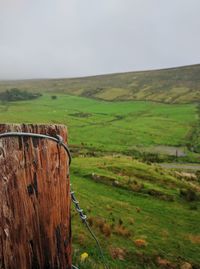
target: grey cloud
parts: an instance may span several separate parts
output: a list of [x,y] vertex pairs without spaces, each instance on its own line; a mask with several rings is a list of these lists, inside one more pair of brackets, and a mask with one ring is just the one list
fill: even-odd
[[199,0],[100,0],[19,0],[0,0],[0,79],[32,78],[49,77],[65,77],[80,76],[155,68],[160,68],[197,63],[200,62],[199,48],[200,44],[200,20],[199,16],[200,4]]

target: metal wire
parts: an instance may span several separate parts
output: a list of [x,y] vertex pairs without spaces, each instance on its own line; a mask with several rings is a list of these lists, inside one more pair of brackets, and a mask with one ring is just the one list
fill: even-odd
[[90,227],[87,221],[87,216],[83,213],[83,209],[80,208],[79,203],[75,196],[75,192],[73,191],[71,191],[71,196],[73,204],[74,203],[76,211],[78,212],[81,219],[83,223],[84,223],[90,234],[95,241],[99,251],[101,257],[104,264],[105,269],[108,269],[107,265],[105,261],[104,255],[100,244],[97,238]]
[[72,269],[79,269],[79,268],[72,264]]
[[[48,135],[34,133],[20,132],[7,132],[5,133],[1,133],[0,136],[0,140],[1,138],[16,137],[27,137],[44,139],[48,139],[55,142],[64,148],[68,156],[69,160],[69,167],[72,159],[70,151],[68,147],[64,142],[62,137],[59,135],[52,136]],[[75,194],[75,192],[71,190],[71,184],[70,187],[70,191],[72,202],[74,203],[76,211],[77,211],[82,221],[85,225],[90,234],[95,241],[97,246],[104,265],[104,269],[108,269],[101,246],[97,238],[91,229],[87,221],[87,216],[83,213],[83,209],[80,208],[79,203],[76,198],[74,192]],[[78,269],[76,266],[72,265],[72,268],[77,269]]]
[[57,135],[55,137],[48,135],[34,133],[18,132],[9,132],[5,133],[1,133],[0,135],[0,138],[11,137],[28,137],[37,138],[48,139],[53,141],[64,147],[64,148],[68,155],[69,159],[69,166],[71,163],[71,154],[69,149],[67,145],[63,142],[63,138],[61,136]]

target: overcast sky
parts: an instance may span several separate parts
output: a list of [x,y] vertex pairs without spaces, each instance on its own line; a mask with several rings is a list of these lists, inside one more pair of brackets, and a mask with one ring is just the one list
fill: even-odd
[[109,73],[161,68],[200,63],[200,0],[73,0],[0,0],[0,79],[41,78],[72,77]]

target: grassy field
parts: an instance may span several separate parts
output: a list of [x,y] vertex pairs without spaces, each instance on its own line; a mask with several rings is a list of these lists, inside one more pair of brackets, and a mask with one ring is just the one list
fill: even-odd
[[[0,122],[33,123],[59,123],[66,124],[69,130],[69,143],[74,155],[71,170],[71,181],[77,197],[88,216],[88,221],[99,238],[105,253],[106,261],[111,269],[156,268],[180,268],[185,262],[189,262],[195,268],[200,268],[200,230],[199,226],[200,218],[200,180],[198,172],[186,173],[176,169],[171,170],[162,168],[157,164],[152,164],[148,159],[145,163],[140,161],[148,154],[159,154],[159,160],[170,160],[171,156],[176,157],[176,150],[181,155],[177,161],[199,162],[199,154],[191,151],[191,147],[198,148],[199,140],[199,111],[196,104],[166,104],[143,101],[125,101],[109,102],[62,94],[56,94],[57,98],[52,100],[53,93],[45,93],[41,98],[30,101],[4,103],[0,104]],[[73,210],[72,214],[73,232],[73,262],[82,269],[97,269],[103,268],[95,245]],[[80,257],[83,252],[87,252],[90,256],[82,263]]]
[[[174,172],[168,172],[155,165],[151,166],[125,157],[114,157],[108,156],[101,158],[75,158],[72,166],[71,175],[73,187],[77,192],[77,196],[89,217],[88,220],[101,242],[104,250],[109,268],[179,268],[186,261],[193,265],[193,268],[199,268],[200,262],[200,230],[198,224],[200,220],[199,202],[189,202],[180,196],[180,189],[190,189],[191,185],[186,181],[177,179]],[[73,212],[73,231],[74,253],[74,263],[82,268],[102,268],[99,261],[95,245],[84,228],[79,221],[77,214]],[[80,257],[83,252],[89,253],[89,259],[83,263],[80,262]],[[194,189],[198,190],[200,186],[196,181]]]
[[[69,144],[74,145],[83,146],[95,151],[108,151],[134,154],[134,150],[145,151],[148,147],[152,152],[155,147],[160,146],[160,153],[166,154],[166,145],[172,151],[172,155],[175,155],[177,149],[179,149],[192,159],[198,159],[198,156],[188,151],[186,146],[191,143],[191,138],[196,129],[198,121],[198,113],[196,105],[190,104],[185,105],[179,104],[174,105],[140,101],[107,102],[67,95],[57,95],[57,99],[53,100],[50,94],[44,94],[43,97],[33,101],[28,101],[9,103],[0,105],[0,122],[19,122],[32,123],[36,122],[45,123],[62,123],[67,125],[69,129]],[[193,147],[195,147],[195,141],[198,141],[198,134],[193,140]]]
[[199,81],[200,73],[200,65],[192,65],[190,66],[180,67],[168,69],[147,71],[123,73],[80,78],[66,79],[36,80],[18,81],[8,82],[10,81],[0,82],[0,91],[2,91],[16,87],[20,89],[31,91],[56,92],[65,93],[98,99],[114,101],[121,100],[145,100],[169,103],[195,103],[200,101],[200,79]]

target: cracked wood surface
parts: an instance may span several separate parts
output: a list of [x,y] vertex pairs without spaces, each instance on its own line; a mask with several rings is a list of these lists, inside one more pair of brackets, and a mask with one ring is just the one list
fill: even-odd
[[[67,269],[71,268],[71,235],[70,212],[70,187],[69,176],[68,157],[64,149],[52,141],[44,139],[30,138],[26,137],[22,138],[13,137],[0,139],[0,269]],[[11,131],[30,132],[35,133],[52,135],[57,134],[61,135],[67,141],[67,132],[65,127],[61,125],[16,125],[0,124],[0,133]]]

